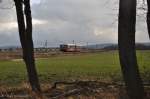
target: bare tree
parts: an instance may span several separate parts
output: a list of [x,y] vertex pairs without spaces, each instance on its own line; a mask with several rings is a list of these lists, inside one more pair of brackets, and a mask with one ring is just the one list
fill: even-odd
[[[23,58],[25,62],[28,74],[29,81],[31,85],[32,89],[32,91],[36,93],[40,93],[41,91],[39,82],[36,69],[35,65],[34,54],[34,50],[33,52],[34,46],[33,48],[32,32],[32,20],[30,4],[30,0],[14,0],[16,8],[17,17],[19,32],[20,39],[23,50]],[[23,5],[24,3],[24,7],[23,9]]]
[[129,95],[130,99],[143,99],[144,97],[144,90],[141,78],[139,72],[136,55],[135,46],[135,34],[136,16],[136,0],[120,0],[119,9],[119,17],[118,32],[118,36],[119,52],[120,60],[122,71],[126,86],[128,95]]
[[147,0],[147,8],[148,6],[147,11],[147,27],[149,35],[150,38],[150,0]]

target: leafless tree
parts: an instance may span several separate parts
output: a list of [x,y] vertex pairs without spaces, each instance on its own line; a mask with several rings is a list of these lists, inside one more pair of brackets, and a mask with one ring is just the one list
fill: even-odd
[[144,97],[144,90],[143,85],[139,72],[136,55],[135,46],[135,34],[136,16],[136,0],[120,0],[119,7],[119,15],[118,32],[118,36],[119,52],[120,60],[122,71],[126,86],[128,95],[129,95],[130,99],[143,99]]
[[32,36],[32,20],[30,4],[30,0],[14,0],[16,8],[17,17],[19,32],[20,39],[23,50],[23,58],[25,62],[28,74],[29,81],[31,85],[32,89],[32,91],[36,93],[40,93],[41,91],[39,82],[36,69],[35,64],[34,55],[34,51]]
[[150,38],[150,0],[147,0],[147,27],[149,35]]

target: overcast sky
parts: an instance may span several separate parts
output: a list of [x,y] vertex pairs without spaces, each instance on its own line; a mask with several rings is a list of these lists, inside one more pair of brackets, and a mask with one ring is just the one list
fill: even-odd
[[[78,43],[82,44],[88,42],[92,44],[95,43],[117,43],[117,17],[118,11],[116,10],[118,7],[118,0],[31,0],[32,4],[33,26],[33,34],[34,42],[36,46],[43,46],[43,44],[46,40],[48,41],[48,45],[51,46],[57,45],[61,43],[70,43],[74,40],[77,44]],[[14,7],[10,9],[0,9],[0,46],[7,45],[20,45],[19,40],[16,20],[15,9]],[[137,26],[136,41],[139,42],[149,42],[148,35],[146,29],[146,24],[144,20],[139,18],[138,19]],[[12,6],[13,4],[12,0],[3,0],[4,2],[0,4],[0,8],[8,8]]]

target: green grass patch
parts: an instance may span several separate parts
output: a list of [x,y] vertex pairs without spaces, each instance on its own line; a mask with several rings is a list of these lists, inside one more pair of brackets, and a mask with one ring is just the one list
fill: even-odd
[[[36,60],[36,63],[39,77],[41,82],[49,83],[50,82],[66,80],[70,81],[73,80],[96,80],[115,81],[120,81],[122,80],[120,67],[119,62],[118,52],[116,51],[111,51],[107,52],[92,53],[84,54],[80,54],[68,55],[66,56],[62,55],[54,57],[50,57],[47,59],[40,59]],[[27,75],[25,65],[22,61],[0,61],[0,84],[3,85],[17,85],[25,81],[27,81]],[[141,73],[144,81],[149,81],[150,79],[150,73],[148,72],[150,69],[150,51],[137,51],[138,61],[140,68]]]

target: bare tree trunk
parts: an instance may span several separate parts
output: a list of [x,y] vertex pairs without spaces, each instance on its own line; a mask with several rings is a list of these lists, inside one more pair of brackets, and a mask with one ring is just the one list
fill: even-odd
[[[37,93],[41,92],[40,86],[38,78],[37,73],[35,66],[33,46],[32,35],[32,19],[31,15],[30,2],[29,0],[25,0],[24,2],[25,6],[25,17],[26,17],[25,19],[24,17],[23,2],[20,0],[13,0],[15,1],[16,9],[18,24],[21,44],[23,49],[23,58],[25,62],[28,74],[29,81],[31,85],[32,89],[32,91],[36,92]],[[25,24],[25,20],[26,19],[26,27]]]
[[32,89],[35,91],[41,91],[39,82],[36,69],[35,66],[34,54],[34,50],[32,36],[32,20],[31,11],[30,4],[30,0],[25,0],[24,2],[25,6],[25,10],[26,22],[27,26],[26,27],[26,42],[27,46],[26,51],[27,49],[26,57],[27,55],[26,59],[26,63],[29,77],[29,80],[32,86]]
[[150,0],[147,0],[147,4],[148,8],[147,13],[147,26],[149,37],[150,39]]
[[144,97],[144,90],[141,78],[139,73],[137,61],[135,47],[135,33],[136,15],[136,0],[120,0],[119,16],[118,33],[118,38],[119,50],[120,62],[124,79],[125,81],[127,92],[130,98],[131,99],[143,99]]

